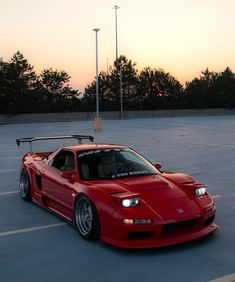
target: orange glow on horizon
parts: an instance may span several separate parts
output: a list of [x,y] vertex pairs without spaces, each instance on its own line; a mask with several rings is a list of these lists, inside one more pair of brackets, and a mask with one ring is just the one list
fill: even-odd
[[235,28],[235,0],[194,0],[190,1],[186,0],[150,0],[146,2],[138,0],[111,2],[107,0],[100,2],[73,0],[47,0],[35,1],[20,0],[22,1],[4,1],[1,5],[2,15],[0,21],[1,36],[0,57],[8,61],[16,50],[21,51],[30,64],[34,65],[37,74],[43,69],[50,68],[66,71],[71,77],[71,86],[81,91],[95,79],[95,33],[91,30],[96,27],[101,28],[98,35],[99,49],[99,71],[107,71],[107,57],[111,66],[115,58],[115,30],[114,11],[112,7],[116,4],[121,7],[118,11],[118,52],[137,63],[136,67],[140,72],[144,67],[161,68],[170,73],[183,84],[199,76],[207,67],[212,71],[221,72],[228,66],[235,72],[235,39],[233,35]]

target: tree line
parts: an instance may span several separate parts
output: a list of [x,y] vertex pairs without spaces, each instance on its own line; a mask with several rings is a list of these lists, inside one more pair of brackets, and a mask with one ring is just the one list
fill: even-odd
[[[235,74],[228,66],[223,72],[212,72],[207,69],[201,73],[200,77],[194,79],[183,86],[178,80],[169,73],[161,69],[146,67],[142,70],[138,71],[135,64],[124,56],[120,56],[106,72],[103,71],[99,73],[99,102],[101,111],[120,110],[120,72],[121,74],[122,88],[123,110],[146,110],[169,109],[198,108],[228,108],[230,109],[235,107]],[[60,71],[51,69],[45,69],[38,76],[35,72],[33,66],[30,65],[21,52],[17,51],[7,63],[0,57],[0,113],[5,114],[57,112],[95,111],[96,97],[96,82],[95,80],[85,88],[84,93],[72,88],[69,83],[71,77],[64,71]]]

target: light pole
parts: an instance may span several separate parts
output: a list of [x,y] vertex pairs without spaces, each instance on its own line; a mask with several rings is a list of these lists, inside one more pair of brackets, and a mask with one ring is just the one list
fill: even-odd
[[118,58],[118,45],[117,30],[117,11],[120,7],[117,5],[116,4],[113,8],[115,9],[115,28],[116,42],[116,62]]
[[123,109],[122,92],[122,64],[120,63],[118,63],[118,36],[117,32],[118,34],[117,25],[117,11],[120,7],[117,5],[116,4],[113,8],[115,9],[115,27],[116,43],[116,62],[117,66],[119,66],[120,68],[118,71],[118,67],[117,68],[117,75],[119,71],[120,80],[120,96],[119,94],[120,98],[120,118],[124,117],[123,116]]
[[122,120],[123,116],[123,95],[122,91],[123,93],[122,89],[123,91],[122,86],[123,86],[122,79],[122,62],[118,63],[118,64],[120,68],[119,72],[120,76],[120,117]]
[[99,85],[98,68],[98,31],[100,31],[100,29],[96,28],[92,30],[95,31],[96,35],[96,111],[95,124],[94,129],[96,132],[100,132],[102,130],[101,121],[101,117],[99,115]]

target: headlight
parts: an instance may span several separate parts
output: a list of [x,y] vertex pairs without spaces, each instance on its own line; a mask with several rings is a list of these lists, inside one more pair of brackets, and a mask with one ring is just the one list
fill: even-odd
[[133,207],[138,205],[140,200],[138,199],[140,198],[130,198],[126,199],[123,199],[122,202],[122,206],[125,207]]
[[197,196],[201,196],[205,195],[206,191],[206,188],[204,187],[199,187],[201,188],[196,188],[195,193]]

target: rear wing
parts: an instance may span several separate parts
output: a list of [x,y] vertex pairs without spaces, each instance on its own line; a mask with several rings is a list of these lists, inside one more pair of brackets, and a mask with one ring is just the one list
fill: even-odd
[[28,137],[17,139],[16,138],[16,143],[19,147],[21,143],[29,143],[30,147],[30,152],[32,152],[32,142],[36,141],[47,140],[67,139],[76,139],[78,140],[78,144],[82,144],[82,140],[86,139],[92,142],[94,141],[94,137],[93,136],[85,135],[63,135],[59,136],[53,136],[35,137]]

